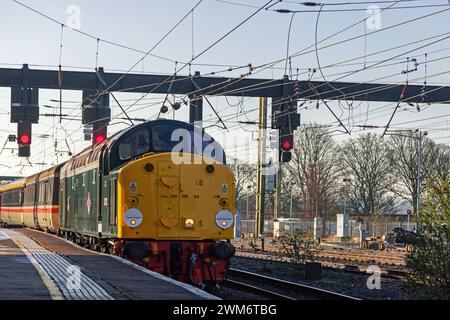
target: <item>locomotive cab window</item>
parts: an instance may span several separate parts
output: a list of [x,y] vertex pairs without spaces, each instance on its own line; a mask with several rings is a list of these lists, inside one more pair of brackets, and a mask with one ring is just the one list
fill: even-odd
[[220,144],[212,138],[201,128],[196,129],[193,125],[178,121],[166,120],[157,120],[150,123],[143,124],[123,134],[118,136],[117,140],[112,140],[112,145],[105,150],[102,156],[104,164],[103,174],[108,175],[111,170],[118,167],[135,158],[149,152],[159,153],[166,152],[180,152],[196,154],[204,154],[206,157],[213,158],[216,162],[226,164],[226,160],[224,151]]
[[182,151],[195,154],[203,154],[212,158],[220,163],[225,163],[225,157],[224,152],[220,144],[205,132],[202,129],[196,130],[193,126],[180,128],[179,123],[164,123],[155,125],[152,128],[152,150],[158,152],[172,152],[175,148],[180,149],[181,146]]
[[167,151],[168,152],[172,150],[180,141],[173,141],[172,138],[173,132],[177,129],[179,129],[179,126],[172,124],[165,124],[159,125],[155,125],[152,129],[152,148],[154,151],[161,152]]
[[132,158],[143,154],[149,152],[150,148],[149,139],[149,133],[147,129],[142,129],[137,131],[133,134],[128,137],[122,142],[120,143],[119,148],[119,154],[120,160],[127,160]]

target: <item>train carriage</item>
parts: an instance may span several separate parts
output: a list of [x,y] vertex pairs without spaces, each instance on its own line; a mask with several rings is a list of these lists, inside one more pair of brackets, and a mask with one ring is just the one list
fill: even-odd
[[61,164],[25,179],[25,183],[22,212],[24,217],[22,223],[27,226],[31,226],[38,229],[55,232],[59,231],[59,198],[57,192],[59,190],[60,172]]
[[17,225],[22,225],[23,221],[23,215],[21,212],[23,201],[23,192],[25,185],[25,178],[19,179],[5,185],[0,185],[0,223],[7,223]]
[[59,187],[59,172],[61,165],[54,167],[29,177],[17,180],[9,184],[0,187],[0,193],[2,201],[0,203],[0,219],[5,222],[16,225],[23,225],[43,230],[55,232],[59,229],[59,198],[57,194]]

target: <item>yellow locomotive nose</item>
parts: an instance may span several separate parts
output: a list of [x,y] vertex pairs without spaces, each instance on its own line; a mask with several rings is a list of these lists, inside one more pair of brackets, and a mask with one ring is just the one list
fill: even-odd
[[[195,240],[218,239],[233,239],[234,211],[234,179],[233,175],[227,166],[219,163],[206,163],[201,155],[191,155],[191,163],[176,164],[172,161],[170,153],[162,153],[149,155],[129,163],[119,171],[118,182],[118,200],[119,214],[118,235],[124,238],[143,238],[167,240],[188,239]],[[137,208],[143,215],[142,222],[138,227],[133,228],[120,221],[120,212],[125,212],[131,208]]]

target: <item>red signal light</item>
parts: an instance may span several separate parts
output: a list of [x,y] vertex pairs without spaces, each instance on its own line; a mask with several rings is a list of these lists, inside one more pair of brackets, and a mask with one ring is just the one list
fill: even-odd
[[106,140],[106,139],[105,135],[101,134],[98,134],[94,136],[94,143],[97,144],[98,144]]
[[20,143],[21,144],[26,145],[30,144],[31,140],[31,137],[27,134],[22,134],[19,139]]
[[282,144],[282,148],[285,150],[291,150],[292,148],[292,144],[290,140],[284,140]]

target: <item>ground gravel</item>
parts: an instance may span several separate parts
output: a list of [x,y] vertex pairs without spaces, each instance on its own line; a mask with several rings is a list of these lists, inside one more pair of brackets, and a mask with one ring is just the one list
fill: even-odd
[[322,278],[318,280],[311,280],[305,279],[303,268],[298,265],[280,262],[267,261],[249,258],[237,257],[233,257],[231,261],[231,267],[291,281],[309,285],[344,294],[364,299],[377,300],[405,300],[414,299],[415,288],[410,287],[404,280],[385,277],[381,276],[381,289],[371,289],[367,288],[367,280],[370,275],[345,272],[341,270],[322,269]]

